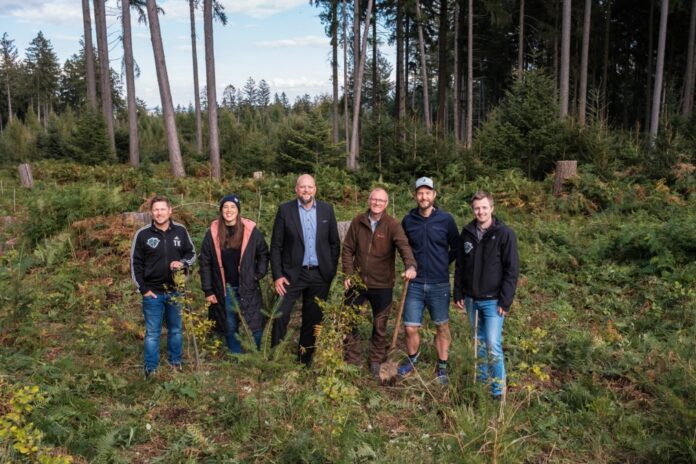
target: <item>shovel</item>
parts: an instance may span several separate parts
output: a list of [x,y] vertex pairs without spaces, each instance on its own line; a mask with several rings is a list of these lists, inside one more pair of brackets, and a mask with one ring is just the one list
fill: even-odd
[[[387,359],[395,349],[401,323],[403,311],[408,290],[409,279],[404,279],[402,294],[396,318],[394,330],[391,343],[387,355]],[[379,377],[382,384],[388,384],[393,382],[397,375],[398,363],[399,362],[390,360],[381,364],[379,372]]]

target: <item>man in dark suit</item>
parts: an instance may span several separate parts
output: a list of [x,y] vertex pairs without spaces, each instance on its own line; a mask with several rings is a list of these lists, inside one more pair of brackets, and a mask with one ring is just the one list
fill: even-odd
[[315,199],[316,185],[312,175],[304,174],[299,177],[295,185],[296,199],[280,205],[274,223],[271,242],[270,257],[275,288],[282,300],[278,309],[281,316],[274,321],[272,342],[275,346],[285,337],[293,305],[298,298],[302,295],[302,320],[299,343],[299,360],[306,364],[310,364],[315,344],[315,326],[322,322],[323,314],[314,298],[327,299],[331,283],[336,273],[340,250],[340,242],[335,214],[331,205]]

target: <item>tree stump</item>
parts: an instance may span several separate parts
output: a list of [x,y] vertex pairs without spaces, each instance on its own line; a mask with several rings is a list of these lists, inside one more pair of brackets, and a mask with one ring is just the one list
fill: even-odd
[[24,163],[19,165],[18,169],[21,183],[22,186],[26,188],[32,188],[34,183],[32,173],[31,167],[28,163]]
[[122,214],[122,222],[124,226],[137,226],[139,227],[150,224],[152,219],[150,212],[127,212]]
[[254,171],[253,174],[253,179],[255,180],[259,180],[263,179],[263,171]]
[[349,228],[351,221],[340,221],[337,223],[340,240],[342,242],[343,242]]
[[577,175],[577,160],[564,160],[562,161],[557,161],[556,166],[554,187],[553,191],[554,195],[559,196],[563,191],[563,185],[566,179],[573,177]]

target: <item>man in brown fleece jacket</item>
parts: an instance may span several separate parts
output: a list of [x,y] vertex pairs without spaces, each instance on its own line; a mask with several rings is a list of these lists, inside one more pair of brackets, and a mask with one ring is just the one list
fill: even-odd
[[[380,364],[384,361],[387,351],[387,324],[392,304],[395,275],[395,250],[399,251],[406,270],[402,275],[406,280],[416,278],[416,262],[406,236],[400,222],[387,214],[388,194],[383,188],[376,188],[370,192],[368,200],[368,211],[357,215],[352,221],[344,240],[342,254],[342,269],[346,277],[344,283],[348,305],[361,306],[368,300],[372,308],[373,318],[373,329],[369,352],[370,370],[373,377],[378,378]],[[344,346],[345,358],[347,362],[358,365],[362,362],[357,326],[346,338]],[[363,281],[366,288],[355,289],[349,277],[357,273]]]

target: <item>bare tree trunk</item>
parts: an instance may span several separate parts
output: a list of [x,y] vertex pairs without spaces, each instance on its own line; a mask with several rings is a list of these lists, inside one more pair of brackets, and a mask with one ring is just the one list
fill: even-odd
[[525,0],[520,0],[519,19],[519,28],[518,51],[518,60],[517,73],[519,78],[521,78],[523,72],[524,66],[524,27],[525,5]]
[[693,107],[694,95],[694,52],[696,37],[696,0],[692,0],[692,6],[691,10],[687,61],[684,82],[684,93],[681,113],[683,117],[688,117],[691,113]]
[[172,173],[176,177],[185,177],[185,171],[179,143],[172,98],[169,82],[167,69],[157,12],[156,0],[146,0],[147,12],[156,70],[160,94],[165,128],[167,136],[167,143]]
[[92,35],[90,11],[89,0],[82,0],[83,22],[84,38],[85,56],[86,88],[87,102],[93,110],[97,108],[96,86],[94,58],[94,51],[92,41]]
[[129,161],[131,165],[135,167],[139,166],[138,124],[134,77],[134,69],[132,45],[131,20],[130,13],[130,0],[121,0],[122,8],[122,18],[123,40],[125,67],[126,76],[127,96],[128,127],[129,131]]
[[332,111],[332,141],[335,146],[339,143],[339,111],[338,104],[339,94],[338,71],[338,0],[332,0],[331,13],[331,35],[332,57],[331,63],[332,65],[332,88],[333,92]]
[[97,41],[100,69],[100,82],[102,111],[105,121],[111,149],[115,152],[115,142],[112,97],[111,93],[110,66],[108,55],[108,47],[105,8],[104,0],[94,0],[95,18],[95,23],[97,35]]
[[352,170],[356,170],[358,166],[359,148],[359,121],[360,111],[361,85],[363,77],[368,35],[373,4],[373,0],[368,0],[364,30],[360,52],[361,57],[357,73],[354,70],[354,78],[356,81],[356,93],[354,96],[353,115],[352,134],[351,149],[348,168]]
[[610,37],[611,12],[612,0],[608,0],[606,6],[606,10],[604,42],[603,71],[601,87],[601,92],[604,103],[602,113],[603,111],[603,119],[606,119],[608,110],[609,103],[607,91],[609,62],[610,44],[609,45]]
[[649,136],[653,144],[657,136],[659,122],[662,87],[666,41],[667,23],[669,8],[669,0],[662,0],[661,4],[660,23],[658,41],[657,59],[655,77],[655,81],[653,95],[651,122]]
[[22,187],[28,188],[32,188],[34,183],[31,166],[27,163],[23,163],[18,166],[18,170]]
[[422,22],[420,6],[420,1],[416,1],[417,26],[419,42],[420,55],[423,92],[423,102],[424,120],[427,132],[430,133],[432,128],[432,116],[430,112],[429,87],[429,82],[427,70]]
[[373,94],[372,96],[373,114],[378,111],[379,103],[378,76],[378,51],[377,44],[378,42],[376,12],[377,7],[375,4],[373,7],[372,23],[373,32],[372,47],[373,64],[372,69],[372,82],[373,86],[372,90]]
[[343,0],[343,10],[342,14],[343,30],[343,89],[344,111],[344,120],[345,140],[346,158],[348,161],[350,154],[350,143],[349,120],[348,89],[348,48],[347,40],[348,42],[347,31],[347,4],[346,0]]
[[405,118],[406,111],[405,88],[405,70],[404,47],[404,9],[403,0],[396,0],[396,87],[395,91],[396,111],[397,123],[402,123]]
[[573,177],[577,175],[577,160],[566,160],[564,161],[556,161],[556,167],[554,185],[553,191],[554,195],[559,196],[563,191],[563,184],[566,179]]
[[473,137],[472,138],[473,131],[472,127],[473,123],[473,14],[473,0],[469,0],[468,5],[468,23],[467,46],[467,99],[466,122],[465,147],[471,149]]
[[578,122],[581,127],[585,125],[586,119],[587,80],[587,74],[590,36],[591,18],[591,10],[592,0],[585,0],[585,6],[583,28],[583,33],[581,59],[579,100],[578,107]]
[[204,29],[205,51],[206,73],[207,99],[207,104],[209,128],[209,141],[211,170],[212,178],[220,182],[221,178],[221,172],[219,142],[218,125],[218,109],[216,93],[216,86],[215,63],[214,49],[212,7],[213,0],[204,0]]
[[453,130],[456,143],[461,143],[461,134],[460,130],[461,124],[461,101],[460,97],[461,91],[461,74],[459,34],[460,30],[460,0],[455,0],[454,7],[454,77],[453,99],[454,113]]
[[560,83],[560,116],[565,117],[568,113],[569,91],[569,78],[570,56],[571,0],[563,0],[562,25],[561,58]]
[[646,70],[647,80],[645,100],[646,102],[645,107],[645,114],[644,129],[647,130],[650,124],[652,84],[653,68],[652,60],[653,58],[654,15],[654,10],[655,0],[650,0],[649,24],[648,33],[648,58]]
[[189,0],[190,20],[192,55],[193,70],[194,90],[194,104],[196,131],[196,147],[198,153],[203,153],[203,148],[202,121],[201,110],[199,81],[197,52],[197,44],[195,20],[195,12],[196,0]]
[[438,99],[437,122],[438,131],[440,136],[444,136],[447,127],[446,118],[447,89],[449,80],[448,57],[449,53],[448,46],[449,45],[447,32],[449,28],[448,0],[440,0],[439,24],[438,33],[439,34],[438,41],[439,45],[438,50]]
[[8,113],[8,123],[11,123],[13,120],[12,99],[11,95],[10,78],[9,73],[6,73],[5,77],[6,91],[7,95]]

